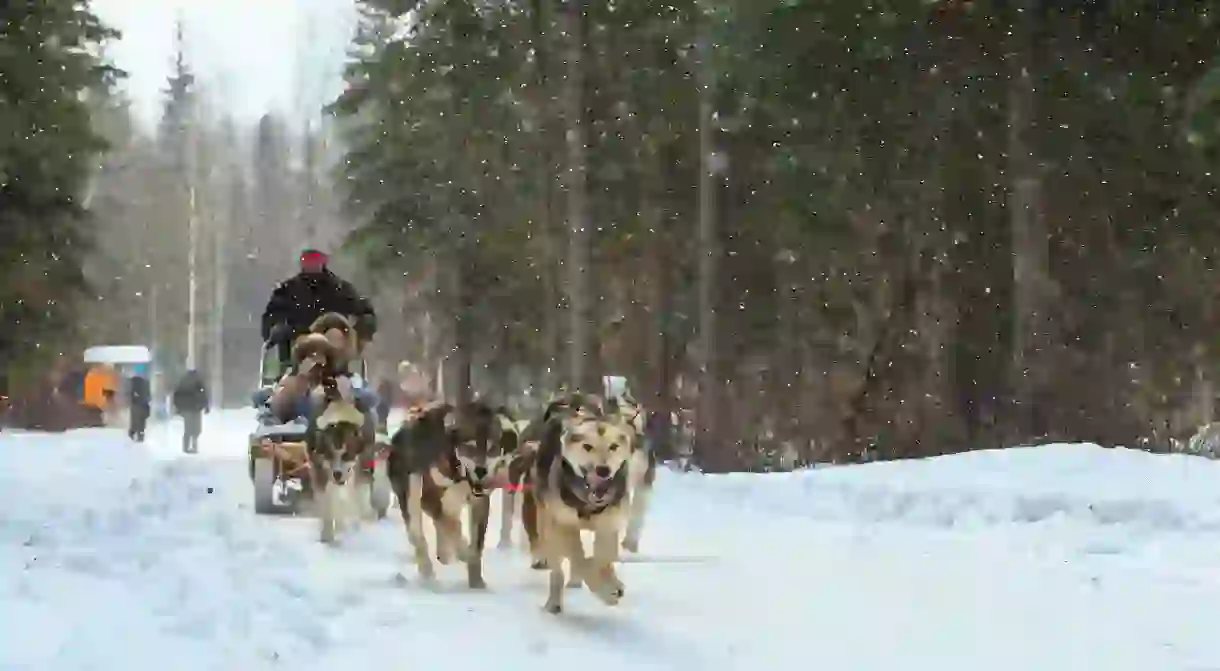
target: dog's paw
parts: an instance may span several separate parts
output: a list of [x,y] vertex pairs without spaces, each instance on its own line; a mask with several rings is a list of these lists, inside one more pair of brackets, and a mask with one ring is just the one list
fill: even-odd
[[530,568],[534,570],[547,570],[549,567],[547,561],[544,559],[537,559],[530,564]]
[[514,547],[511,537],[503,537],[498,541],[497,549],[504,550],[510,549]]
[[604,603],[609,606],[614,606],[618,605],[625,594],[625,590],[621,587],[613,585],[608,583],[604,583],[593,590],[594,594]]
[[480,576],[475,576],[468,579],[468,587],[473,590],[483,590],[487,589],[487,585],[484,579]]
[[635,538],[625,538],[622,542],[622,548],[632,553],[639,553],[639,539]]
[[562,611],[562,605],[556,602],[548,601],[544,606],[544,611],[550,614],[560,614]]
[[600,600],[607,605],[612,606],[618,605],[625,594],[625,589],[622,583],[613,573],[603,571],[597,573],[587,581],[590,590]]
[[436,560],[443,565],[448,565],[454,562],[454,552],[450,543],[446,541],[438,541],[436,552]]

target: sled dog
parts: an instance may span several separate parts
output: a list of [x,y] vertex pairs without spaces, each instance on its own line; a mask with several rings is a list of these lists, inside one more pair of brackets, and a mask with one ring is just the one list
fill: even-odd
[[[426,582],[435,579],[435,572],[423,528],[423,514],[431,518],[436,529],[436,559],[443,565],[451,564],[455,557],[467,565],[468,583],[471,588],[480,589],[486,586],[482,572],[482,556],[490,513],[490,494],[508,482],[507,471],[517,446],[517,432],[506,412],[476,401],[460,408],[444,403],[427,407],[403,424],[393,437],[386,470],[398,500],[419,574]],[[461,514],[468,505],[471,509],[469,539],[461,531]]]
[[[617,559],[619,537],[627,517],[629,465],[634,429],[619,413],[601,413],[601,404],[592,397],[570,399],[548,408],[543,436],[533,454],[523,508],[523,518],[535,555],[535,567],[540,563],[550,570],[548,597],[544,607],[548,613],[562,612],[565,582],[563,560],[569,560],[572,586],[583,582],[606,605],[616,605],[625,594],[624,586],[617,576],[614,565]],[[581,530],[593,531],[594,537],[592,557],[586,557],[581,537]]]
[[337,534],[356,527],[361,514],[356,472],[366,451],[363,429],[365,417],[352,403],[343,398],[328,399],[323,410],[316,418],[310,434],[309,447],[312,476],[320,521],[320,540],[324,543],[335,543]]

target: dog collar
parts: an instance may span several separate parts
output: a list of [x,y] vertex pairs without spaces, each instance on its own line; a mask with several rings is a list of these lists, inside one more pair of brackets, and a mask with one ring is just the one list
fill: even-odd
[[593,504],[577,492],[585,493],[589,489],[587,479],[575,471],[571,464],[561,458],[560,498],[565,504],[577,511],[577,515],[582,519],[587,519],[603,511],[607,508],[619,502],[626,489],[627,476],[627,465],[622,466],[612,478],[606,501],[598,504]]

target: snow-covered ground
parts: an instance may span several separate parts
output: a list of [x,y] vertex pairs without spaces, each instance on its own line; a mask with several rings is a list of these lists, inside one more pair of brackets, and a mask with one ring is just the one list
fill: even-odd
[[469,592],[460,566],[438,567],[443,589],[430,591],[418,586],[397,512],[334,549],[319,545],[313,520],[254,517],[243,455],[251,414],[230,410],[207,417],[201,454],[179,456],[177,422],[152,428],[147,446],[132,445],[119,430],[85,430],[56,435],[0,433],[0,671],[215,671],[470,668],[529,670],[585,668],[693,671],[778,669],[889,670],[1187,671],[1220,668],[1220,463],[1076,445],[987,452],[915,462],[834,468],[796,474],[715,476],[663,474],[644,539],[644,555],[620,568],[629,592],[620,608],[607,608],[583,590],[570,592],[563,616],[543,614],[545,575],[531,570],[521,550],[489,550],[487,593]]

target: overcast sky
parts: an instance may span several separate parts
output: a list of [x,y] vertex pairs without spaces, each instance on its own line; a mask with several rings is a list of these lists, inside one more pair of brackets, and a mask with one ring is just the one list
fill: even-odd
[[175,18],[184,18],[187,57],[201,81],[221,94],[227,108],[240,119],[253,121],[267,111],[277,111],[299,121],[335,96],[341,87],[339,78],[357,16],[353,0],[91,0],[92,9],[102,20],[123,33],[122,39],[109,46],[108,53],[115,65],[130,73],[124,84],[142,119],[150,123],[159,116],[160,101],[173,58]]

